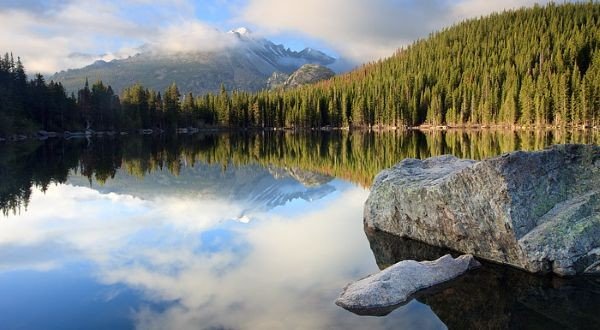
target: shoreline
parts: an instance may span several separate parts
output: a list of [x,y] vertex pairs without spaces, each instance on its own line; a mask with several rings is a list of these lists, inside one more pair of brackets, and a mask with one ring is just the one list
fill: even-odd
[[516,126],[494,125],[466,125],[462,126],[444,125],[435,126],[431,125],[422,125],[418,126],[383,126],[361,127],[331,127],[327,126],[318,128],[294,127],[287,127],[283,128],[277,127],[252,127],[242,128],[220,127],[206,127],[198,128],[194,127],[178,128],[173,132],[168,132],[161,129],[140,129],[132,131],[96,131],[92,130],[78,131],[50,132],[41,130],[34,133],[19,133],[4,137],[0,137],[0,143],[5,142],[17,142],[31,140],[43,141],[48,139],[57,138],[62,138],[67,140],[76,139],[88,139],[94,137],[110,137],[136,135],[150,135],[154,136],[174,133],[174,135],[191,135],[199,133],[240,132],[267,132],[271,131],[300,132],[314,132],[318,131],[327,132],[335,131],[366,132],[374,132],[403,131],[407,132],[411,131],[430,132],[457,131],[512,131],[516,132],[521,131],[600,131],[600,126]]

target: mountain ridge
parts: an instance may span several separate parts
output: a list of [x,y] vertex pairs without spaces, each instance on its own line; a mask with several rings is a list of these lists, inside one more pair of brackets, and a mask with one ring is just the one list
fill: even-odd
[[317,64],[325,66],[339,65],[339,61],[319,50],[312,48],[306,48],[300,51],[295,51],[261,37],[257,37],[248,28],[238,28],[222,34],[225,46],[215,49],[200,50],[191,52],[173,52],[155,49],[149,46],[141,47],[137,54],[121,59],[114,59],[110,61],[98,60],[85,67],[60,71],[50,76],[49,80],[62,83],[67,91],[75,92],[85,84],[86,79],[92,82],[100,80],[111,86],[116,93],[120,93],[123,89],[136,83],[140,83],[149,88],[158,91],[162,91],[175,81],[183,93],[191,92],[197,95],[209,92],[217,92],[223,84],[229,90],[258,91],[267,87],[267,80],[276,71],[291,74],[305,64]]

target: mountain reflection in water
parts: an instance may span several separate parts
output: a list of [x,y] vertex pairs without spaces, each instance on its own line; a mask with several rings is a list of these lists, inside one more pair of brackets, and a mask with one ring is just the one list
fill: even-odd
[[598,143],[598,132],[449,132],[259,132],[239,134],[222,133],[172,137],[125,137],[67,141],[56,139],[43,142],[7,143],[0,146],[0,230],[0,329],[108,328],[113,329],[271,329],[371,329],[416,328],[420,329],[520,327],[518,324],[585,327],[585,322],[598,325],[598,283],[535,278],[509,269],[486,266],[435,292],[429,292],[381,317],[361,317],[341,309],[333,303],[345,285],[404,258],[427,258],[424,247],[412,247],[365,233],[362,222],[363,205],[368,195],[367,187],[376,173],[407,157],[426,157],[448,153],[478,159],[518,149],[538,149],[554,143],[575,142]]

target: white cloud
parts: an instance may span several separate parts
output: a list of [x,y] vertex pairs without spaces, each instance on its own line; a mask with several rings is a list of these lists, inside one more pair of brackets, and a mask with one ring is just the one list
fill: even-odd
[[343,56],[362,62],[389,56],[400,47],[409,44],[417,38],[426,37],[429,33],[467,18],[476,17],[497,11],[531,5],[535,3],[546,4],[548,0],[510,0],[506,1],[466,0],[453,1],[447,0],[420,1],[402,0],[330,0],[326,1],[316,0],[251,0],[240,14],[243,19],[271,33],[280,33],[288,31],[301,32],[313,38],[320,39],[330,45]]
[[116,44],[120,47],[133,47],[134,43],[130,44],[118,41],[144,38],[150,32],[140,28],[135,24],[120,17],[119,9],[109,5],[105,6],[98,2],[86,2],[82,4],[72,2],[52,11],[42,13],[20,8],[0,10],[0,17],[3,27],[0,31],[0,50],[5,51],[11,51],[22,57],[29,72],[51,73],[59,69],[82,65],[81,58],[75,58],[68,56],[74,53],[105,53],[109,50],[116,53],[119,49],[114,49]]
[[63,69],[80,67],[100,59],[109,60],[127,57],[137,53],[141,45],[151,45],[160,50],[181,51],[221,47],[224,43],[217,43],[219,33],[207,25],[195,19],[193,4],[188,0],[167,1],[125,0],[91,1],[79,2],[66,0],[41,6],[35,1],[28,2],[12,6],[0,7],[0,21],[2,25],[0,32],[0,51],[5,52],[9,51],[23,58],[29,74],[39,72],[50,74]]

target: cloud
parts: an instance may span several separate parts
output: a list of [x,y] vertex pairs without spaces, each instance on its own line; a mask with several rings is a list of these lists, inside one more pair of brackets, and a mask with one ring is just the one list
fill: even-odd
[[207,51],[215,51],[235,44],[237,39],[209,25],[203,23],[197,20],[183,21],[175,25],[170,25],[164,28],[160,29],[156,38],[150,44],[153,49],[163,52],[170,53],[186,52],[202,50]]
[[1,10],[16,9],[20,9],[32,12],[39,13],[45,13],[43,12],[54,10],[63,6],[69,2],[69,0],[4,0],[0,2],[1,6]]
[[327,1],[317,0],[290,1],[280,0],[249,0],[248,5],[239,12],[240,16],[245,20],[262,29],[271,33],[300,32],[310,37],[322,40],[344,56],[360,62],[368,61],[389,56],[397,49],[444,27],[468,18],[475,17],[506,9],[529,6],[535,3],[545,4],[548,0],[513,0],[492,2],[485,0],[441,0],[425,1],[403,0],[331,0]]
[[3,27],[0,31],[0,50],[5,51],[10,51],[22,57],[29,72],[51,73],[59,69],[81,65],[83,58],[74,58],[68,55],[75,53],[96,53],[105,54],[108,50],[117,53],[120,48],[133,47],[140,43],[128,41],[145,38],[151,32],[122,17],[118,6],[105,5],[99,2],[87,2],[80,4],[74,2],[64,3],[43,11],[33,10],[27,6],[3,8],[0,12],[0,17]]
[[191,1],[183,0],[168,1],[126,0],[88,1],[59,0],[48,1],[29,0],[24,2],[10,1],[0,8],[0,20],[2,24],[0,31],[0,52],[12,52],[23,59],[29,73],[40,72],[50,74],[63,69],[81,67],[99,59],[108,60],[123,58],[136,54],[142,45],[151,46],[158,50],[181,51],[222,47],[224,43],[218,43],[218,31],[195,19],[195,8]]

